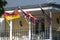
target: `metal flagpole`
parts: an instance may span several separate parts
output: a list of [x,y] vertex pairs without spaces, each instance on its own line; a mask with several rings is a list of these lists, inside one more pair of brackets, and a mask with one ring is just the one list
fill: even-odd
[[[29,26],[29,40],[31,40],[31,27],[30,16],[29,18],[29,22],[25,19],[27,22]],[[21,10],[21,11],[23,10],[19,7]],[[25,18],[26,18],[26,17],[25,16]]]
[[0,18],[0,32],[2,32],[2,23],[4,19],[5,18]]
[[31,27],[30,16],[29,19],[29,40],[31,40]]
[[12,40],[12,20],[10,20],[10,40]]
[[5,23],[5,33],[6,31],[6,19],[4,17],[5,21],[4,19]]
[[50,40],[52,40],[52,12],[50,10],[50,19],[51,17],[50,24]]

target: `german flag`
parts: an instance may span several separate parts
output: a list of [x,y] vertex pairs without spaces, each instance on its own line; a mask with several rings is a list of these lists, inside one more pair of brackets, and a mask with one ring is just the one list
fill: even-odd
[[21,17],[18,11],[14,11],[12,14],[8,13],[4,13],[4,18],[5,16],[6,20],[11,20],[16,19]]

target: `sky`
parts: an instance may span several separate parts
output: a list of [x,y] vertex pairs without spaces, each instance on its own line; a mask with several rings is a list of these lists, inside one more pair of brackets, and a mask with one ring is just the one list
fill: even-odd
[[55,3],[60,4],[60,0],[5,0],[9,3],[4,7],[12,7],[21,6],[32,5],[41,4],[51,2],[57,2]]

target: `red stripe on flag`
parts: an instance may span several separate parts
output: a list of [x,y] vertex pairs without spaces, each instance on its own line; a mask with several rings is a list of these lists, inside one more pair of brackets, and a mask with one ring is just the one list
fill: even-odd
[[10,14],[5,12],[4,14],[5,18],[6,16],[10,16]]
[[18,15],[19,14],[18,10],[17,10],[13,12],[14,15]]

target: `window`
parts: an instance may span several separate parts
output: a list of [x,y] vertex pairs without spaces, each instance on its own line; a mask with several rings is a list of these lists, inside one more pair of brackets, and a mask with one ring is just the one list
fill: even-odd
[[22,21],[20,21],[20,26],[24,26],[22,24]]
[[56,21],[58,25],[59,23],[59,18],[56,18]]
[[41,25],[41,32],[44,32],[45,30],[45,28],[44,19],[40,19],[42,20]]

